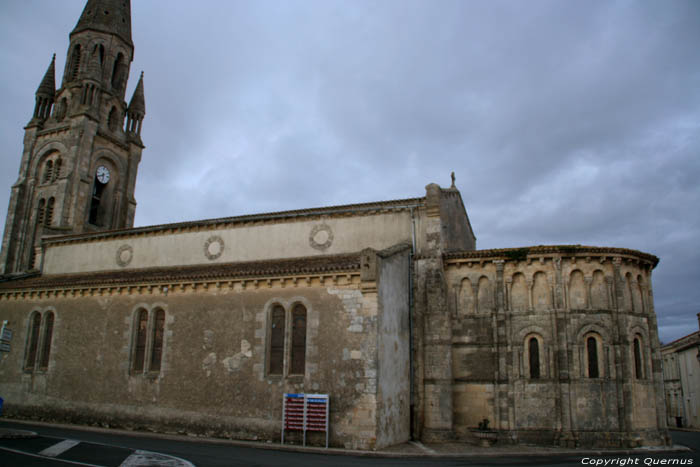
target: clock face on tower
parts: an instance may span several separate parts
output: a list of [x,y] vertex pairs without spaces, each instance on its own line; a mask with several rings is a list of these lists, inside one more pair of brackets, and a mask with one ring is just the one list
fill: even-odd
[[107,184],[109,182],[110,178],[110,173],[108,169],[104,166],[103,167],[102,165],[97,168],[96,173],[96,177],[99,182],[103,184]]

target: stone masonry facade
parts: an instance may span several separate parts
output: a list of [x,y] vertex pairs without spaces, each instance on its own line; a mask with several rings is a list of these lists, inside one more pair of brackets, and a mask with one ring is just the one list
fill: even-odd
[[[659,258],[629,249],[571,245],[479,250],[459,189],[430,184],[415,198],[212,219],[133,228],[135,180],[142,150],[141,131],[145,110],[142,74],[128,106],[124,97],[133,51],[129,0],[89,0],[71,36],[62,86],[56,90],[53,60],[37,91],[34,113],[26,129],[18,181],[13,185],[0,258],[0,321],[13,335],[0,352],[0,391],[6,416],[229,438],[275,441],[281,439],[283,393],[318,393],[330,395],[330,445],[356,449],[376,449],[410,440],[476,442],[484,423],[499,442],[569,446],[625,447],[668,444],[661,357],[652,289],[652,272]],[[320,446],[326,435],[312,432],[307,441]],[[300,442],[301,432],[290,432],[284,440]]]

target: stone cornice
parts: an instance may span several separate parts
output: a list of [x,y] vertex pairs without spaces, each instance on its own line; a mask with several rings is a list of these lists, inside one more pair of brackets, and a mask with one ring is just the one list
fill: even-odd
[[539,260],[543,258],[566,257],[581,259],[594,258],[599,261],[616,257],[632,261],[649,264],[653,269],[658,263],[659,258],[653,255],[635,250],[623,248],[574,245],[540,245],[528,247],[464,251],[452,251],[444,253],[443,258],[446,264],[473,263],[498,260],[509,261],[526,261]]
[[206,290],[210,288],[240,290],[276,287],[292,287],[329,284],[336,285],[360,284],[360,254],[352,254],[267,261],[193,266],[111,271],[96,273],[51,275],[12,280],[0,283],[0,299],[38,298],[56,296],[70,297],[90,295],[108,295],[138,293],[161,293]]
[[383,212],[398,211],[406,210],[424,205],[425,198],[406,199],[306,209],[211,219],[195,221],[99,232],[76,234],[44,239],[46,245],[73,243],[83,243],[108,239],[169,234],[185,232],[193,232],[205,230],[220,229],[237,225],[253,225],[272,224],[297,220],[301,218],[327,217],[343,217],[374,214]]
[[692,347],[696,347],[700,346],[700,331],[696,331],[688,335],[675,340],[661,347],[662,353],[670,353],[682,351]]

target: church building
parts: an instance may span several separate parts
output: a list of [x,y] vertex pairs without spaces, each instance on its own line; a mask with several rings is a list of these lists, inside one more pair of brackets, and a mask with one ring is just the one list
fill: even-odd
[[[410,440],[475,442],[487,419],[489,434],[498,442],[569,446],[624,447],[668,444],[661,358],[651,279],[658,257],[625,248],[568,245],[479,250],[459,189],[430,183],[413,198],[134,227],[136,177],[143,149],[141,130],[146,112],[143,73],[127,105],[125,93],[134,51],[129,0],[89,0],[72,32],[60,88],[56,89],[54,59],[38,87],[34,111],[25,131],[19,174],[11,193],[0,258],[0,319],[4,329],[0,361],[0,389],[5,416],[229,438],[280,441],[284,393],[326,394],[330,397],[329,445],[357,449],[377,449]],[[324,444],[315,432],[307,442]]]

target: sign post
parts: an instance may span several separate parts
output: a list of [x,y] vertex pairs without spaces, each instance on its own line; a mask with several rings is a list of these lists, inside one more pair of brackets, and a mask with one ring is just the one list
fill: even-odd
[[282,443],[284,445],[284,440],[285,430],[299,430],[303,432],[303,445],[306,446],[306,431],[325,431],[326,435],[326,448],[328,447],[329,437],[329,396],[326,394],[301,394],[285,393],[283,397]]
[[10,342],[12,338],[12,330],[7,327],[8,323],[8,320],[4,320],[0,329],[0,351],[9,352],[11,348]]

